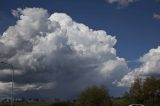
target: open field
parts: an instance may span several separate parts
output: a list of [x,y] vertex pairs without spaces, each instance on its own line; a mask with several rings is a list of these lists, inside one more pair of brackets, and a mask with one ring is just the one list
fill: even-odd
[[[67,102],[56,102],[58,103],[52,102],[34,102],[30,103],[24,102],[17,102],[19,103],[14,103],[13,106],[74,106],[73,103]],[[113,102],[113,106],[127,106],[126,104],[124,105],[125,99],[121,98],[122,99],[114,99]],[[11,106],[11,104],[9,103],[0,103],[0,106]]]
[[[55,106],[50,103],[14,103],[13,106]],[[11,104],[9,103],[0,103],[0,106],[11,106]]]
[[[23,103],[14,103],[13,106],[73,106],[71,104],[66,102],[56,103],[43,102],[31,103],[27,103],[21,102]],[[0,106],[11,106],[11,104],[9,103],[0,103]]]

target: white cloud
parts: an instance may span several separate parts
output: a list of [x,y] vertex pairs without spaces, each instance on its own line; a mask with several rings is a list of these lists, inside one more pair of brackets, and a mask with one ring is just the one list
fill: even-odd
[[0,80],[0,93],[5,93],[9,92],[9,90],[11,87],[11,83],[9,82],[1,82]]
[[[13,70],[9,69],[0,69],[0,77],[5,77],[7,75],[11,75]],[[23,72],[22,70],[14,70],[14,74],[16,75],[20,75],[24,73]]]
[[160,20],[160,14],[154,13],[153,16],[154,19]]
[[[21,84],[13,83],[14,85],[14,92],[20,92],[31,91],[46,90],[53,88],[53,87],[57,84],[53,82],[49,82],[47,83],[43,83],[29,84],[25,83],[27,84]],[[12,86],[11,82],[0,82],[0,93],[3,94],[7,94],[5,95],[9,94],[10,91]]]
[[11,10],[13,16],[17,17],[18,18],[21,13],[22,9],[20,8],[16,9],[18,10]]
[[140,61],[142,64],[140,67],[135,69],[131,72],[130,72],[122,78],[122,80],[117,84],[120,86],[130,86],[131,84],[132,83],[133,83],[135,78],[139,77],[141,78],[145,78],[149,76],[153,76],[158,77],[160,76],[160,47],[159,47],[155,49],[152,49],[142,57],[141,56]]
[[107,0],[107,2],[111,4],[116,3],[120,6],[122,7],[126,7],[127,6],[131,3],[138,1],[136,0]]
[[17,87],[14,87],[14,91],[18,92],[21,91],[28,91],[32,90],[30,91],[35,90],[46,90],[50,89],[56,85],[54,82],[50,82],[46,83],[42,83],[30,84],[23,84],[25,85],[21,84],[13,84]]
[[[22,85],[23,90],[39,90],[38,88],[47,83],[53,82],[57,85],[48,87],[51,91],[48,95],[60,96],[62,97],[70,95],[75,95],[74,93],[78,92],[84,88],[91,85],[95,84],[100,85],[111,85],[113,81],[118,80],[125,74],[128,69],[125,59],[121,58],[117,56],[116,51],[114,47],[117,41],[115,37],[108,35],[105,31],[101,30],[96,31],[83,24],[73,21],[71,17],[64,13],[56,13],[49,15],[47,11],[41,8],[28,8],[24,9],[19,9],[12,12],[15,16],[19,16],[19,20],[17,21],[16,25],[9,27],[3,34],[0,38],[0,53],[3,57],[7,61],[15,66],[19,70],[24,70],[23,73],[16,77],[16,83]],[[3,79],[4,82],[8,80]]]

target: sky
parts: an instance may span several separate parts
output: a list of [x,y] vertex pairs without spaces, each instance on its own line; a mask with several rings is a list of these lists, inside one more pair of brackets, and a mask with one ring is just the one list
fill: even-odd
[[[71,98],[76,97],[79,93],[81,91],[87,87],[93,85],[103,85],[109,88],[111,95],[116,96],[122,95],[133,82],[135,78],[139,77],[156,76],[160,75],[160,30],[160,0],[11,0],[1,0],[0,9],[0,51],[1,61],[5,61],[11,64],[15,67],[15,72],[16,80],[15,84],[17,87],[15,96],[18,96],[50,98],[58,97],[59,98]],[[0,93],[7,96],[10,89],[10,77],[11,71],[9,66],[0,65],[1,72],[0,79]]]

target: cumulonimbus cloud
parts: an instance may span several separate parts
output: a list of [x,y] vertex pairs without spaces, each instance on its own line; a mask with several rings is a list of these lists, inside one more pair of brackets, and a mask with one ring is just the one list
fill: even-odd
[[[127,71],[128,67],[124,58],[117,57],[116,51],[114,47],[117,41],[115,37],[107,34],[105,31],[101,30],[96,31],[83,24],[74,21],[71,17],[64,13],[54,13],[50,15],[45,9],[39,8],[25,8],[25,9],[12,10],[14,16],[18,17],[18,20],[14,26],[10,26],[2,35],[0,38],[0,55],[9,63],[13,64],[15,69],[20,73],[15,75],[15,85],[19,85],[22,90],[17,90],[17,94],[25,90],[33,91],[32,96],[36,92],[44,91],[38,94],[43,94],[46,96],[66,97],[71,96],[88,86],[93,85],[111,85],[114,80],[120,80]],[[0,79],[4,83],[0,85],[8,85],[9,80],[9,76],[7,76]],[[5,67],[1,67],[0,69],[5,71]]]
[[[71,17],[64,13],[54,13],[50,15],[45,9],[39,8],[26,8],[22,9],[12,10],[12,14],[18,18],[18,20],[14,26],[10,26],[0,37],[0,53],[1,59],[13,65],[15,70],[15,89],[16,95],[23,95],[43,97],[47,97],[49,98],[54,97],[67,98],[75,95],[82,90],[87,87],[91,85],[105,85],[113,88],[113,83],[119,86],[130,86],[136,77],[159,76],[160,74],[159,70],[160,68],[160,47],[151,50],[138,60],[143,64],[139,67],[134,69],[130,72],[127,63],[124,58],[120,58],[116,53],[114,46],[118,40],[115,37],[108,34],[105,31],[101,30],[96,31],[81,23],[75,22]],[[0,94],[7,94],[10,89],[11,79],[10,77],[11,71],[7,65],[0,65],[1,76],[0,77]]]

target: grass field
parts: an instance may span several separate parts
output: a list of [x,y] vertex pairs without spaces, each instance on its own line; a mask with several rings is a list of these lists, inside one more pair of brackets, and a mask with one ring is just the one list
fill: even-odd
[[[14,103],[13,106],[55,106],[51,103]],[[11,106],[11,104],[9,103],[0,103],[0,106]]]
[[[56,103],[42,102],[29,103],[23,102],[19,102],[21,103],[14,103],[13,106],[71,106],[71,103],[65,102]],[[0,106],[11,106],[11,104],[9,103],[0,103]]]
[[[36,102],[30,103],[24,102],[20,102],[18,103],[14,103],[13,106],[74,106],[72,104],[68,102],[63,102],[55,103],[51,102],[53,103],[45,102]],[[113,106],[127,106],[125,105],[124,104],[124,99],[118,99],[113,101]],[[0,106],[11,106],[11,104],[9,103],[0,103]]]
[[[73,106],[73,103],[62,101],[60,102],[22,102],[14,103],[13,106]],[[121,98],[122,99],[117,99],[113,100],[113,106],[127,106],[125,105],[124,104],[125,100]],[[0,106],[11,106],[11,104],[9,103],[0,103]]]

